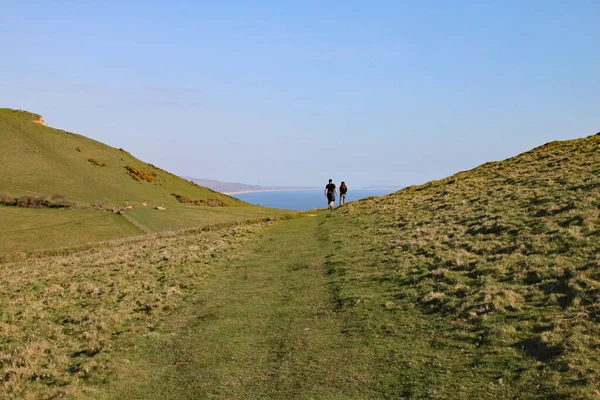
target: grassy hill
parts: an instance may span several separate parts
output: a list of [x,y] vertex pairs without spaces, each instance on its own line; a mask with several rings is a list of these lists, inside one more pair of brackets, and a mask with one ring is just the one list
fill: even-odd
[[583,139],[550,143],[505,161],[488,163],[472,170],[421,186],[411,187],[391,195],[348,205],[327,217],[333,249],[328,263],[337,302],[349,315],[347,331],[377,344],[376,359],[388,388],[399,397],[466,398],[530,398],[549,399],[598,398],[600,382],[600,156],[600,138],[600,134]]
[[[266,214],[267,210],[251,206],[236,199],[186,181],[155,166],[142,162],[123,149],[116,149],[80,135],[45,126],[40,115],[18,110],[0,109],[0,169],[0,193],[13,198],[22,196],[51,198],[58,195],[75,204],[68,210],[50,209],[2,208],[0,215],[0,243],[0,251],[25,250],[75,244],[92,240],[101,240],[145,232],[187,227],[252,218]],[[49,232],[45,240],[35,240],[38,228]],[[108,214],[118,210],[120,218]],[[165,207],[164,211],[154,210],[158,206]]]
[[380,399],[438,398],[443,399],[594,399],[600,396],[600,158],[600,134],[582,139],[548,144],[508,160],[490,163],[445,179],[405,189],[388,196],[350,203],[331,211],[324,210],[275,221],[256,221],[162,235],[151,234],[56,256],[39,256],[16,262],[0,264],[0,359],[1,395],[10,398],[41,397],[151,399],[215,398]]

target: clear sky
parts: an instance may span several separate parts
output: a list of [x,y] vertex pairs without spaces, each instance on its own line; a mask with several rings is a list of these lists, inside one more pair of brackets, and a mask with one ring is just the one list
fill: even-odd
[[437,179],[491,160],[505,159],[546,142],[586,136],[600,131],[600,0],[483,1],[220,1],[19,1],[3,1],[0,10],[0,107],[21,108],[42,114],[51,126],[72,131],[127,150],[138,157],[180,175],[264,185],[324,185],[327,179],[345,180],[353,187],[380,184],[410,185]]

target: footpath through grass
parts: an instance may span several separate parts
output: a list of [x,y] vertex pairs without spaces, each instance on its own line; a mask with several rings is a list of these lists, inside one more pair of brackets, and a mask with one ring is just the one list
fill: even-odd
[[[511,348],[490,352],[464,328],[451,325],[452,318],[427,311],[415,306],[410,296],[397,296],[398,286],[391,281],[372,281],[379,274],[377,266],[381,261],[363,227],[345,222],[333,212],[281,222],[263,233],[261,237],[231,254],[227,263],[199,289],[192,305],[178,315],[177,320],[169,318],[153,333],[132,344],[136,350],[123,359],[117,372],[119,378],[105,393],[106,398],[139,399],[189,399],[204,398],[237,399],[275,398],[280,399],[478,398],[545,398],[542,391],[520,397],[517,388],[506,384],[515,374],[535,367],[535,363]],[[542,383],[539,379],[530,378],[536,385]]]
[[534,313],[491,315],[484,321],[462,319],[431,302],[418,300],[428,280],[407,263],[415,261],[410,252],[388,251],[390,236],[376,234],[379,224],[370,215],[357,215],[353,204],[334,211],[275,222],[169,235],[152,235],[144,240],[62,256],[39,258],[3,265],[6,290],[1,292],[0,351],[0,388],[8,398],[233,399],[399,399],[422,398],[459,399],[531,399],[594,398],[593,386],[565,384],[551,360],[543,357],[552,349],[539,342],[518,341],[545,326],[527,323]]
[[[375,397],[367,383],[374,379],[365,359],[367,355],[355,339],[344,334],[342,318],[337,312],[329,290],[326,262],[330,250],[318,232],[320,218],[306,217],[280,223],[251,245],[235,252],[228,262],[198,293],[195,303],[190,309],[185,321],[166,321],[161,333],[146,337],[134,362],[124,363],[118,374],[122,380],[105,395],[109,398],[137,399],[258,398],[316,398],[341,399]],[[186,324],[177,335],[171,335],[174,324]]]
[[403,399],[426,398],[463,399],[597,399],[600,395],[600,168],[600,135],[575,141],[552,143],[504,162],[494,163],[385,197],[368,199],[312,216],[287,217],[176,233],[149,235],[61,256],[37,256],[0,266],[0,396],[15,398],[152,398]]

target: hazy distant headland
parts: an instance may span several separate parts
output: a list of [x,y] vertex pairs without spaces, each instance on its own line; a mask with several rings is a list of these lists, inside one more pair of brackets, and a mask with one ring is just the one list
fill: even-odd
[[197,184],[228,195],[237,194],[257,192],[285,191],[304,190],[314,190],[321,189],[321,187],[309,187],[287,186],[270,186],[252,185],[235,182],[223,182],[215,180],[189,177],[181,177]]
[[[317,190],[324,189],[320,186],[305,187],[301,186],[270,186],[252,185],[236,182],[223,182],[216,180],[187,177],[183,176],[182,178],[193,182],[197,184],[225,194],[231,195],[258,192],[292,191]],[[366,187],[355,188],[355,189],[368,190],[388,190],[393,191],[402,189],[402,186],[396,185],[371,185]]]
[[404,188],[404,186],[396,185],[371,185],[364,187],[363,187],[359,189],[366,190],[386,190],[395,191],[400,190]]

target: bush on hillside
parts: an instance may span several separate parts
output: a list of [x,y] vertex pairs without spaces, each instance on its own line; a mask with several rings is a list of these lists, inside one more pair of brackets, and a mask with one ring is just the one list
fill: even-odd
[[222,201],[223,200],[215,199],[207,199],[205,200],[198,200],[195,202],[198,206],[199,205],[198,202],[201,204],[205,204],[212,207],[226,207],[227,205],[227,203]]
[[227,203],[219,199],[213,198],[215,199],[205,199],[195,200],[191,199],[185,195],[176,193],[170,194],[175,197],[180,203],[186,203],[198,205],[206,205],[212,207],[226,207]]
[[164,172],[168,172],[164,170],[159,167],[156,166],[150,163],[148,165],[154,169],[154,170]]
[[175,197],[180,203],[193,203],[193,200],[186,196],[182,194],[174,193],[170,194]]
[[110,212],[114,213],[119,214],[123,211],[122,207],[118,205],[110,203],[105,203],[95,202],[90,204],[92,207],[98,210]]
[[15,206],[16,204],[16,199],[4,193],[0,193],[0,205],[11,206]]
[[106,167],[108,164],[99,161],[93,157],[90,157],[88,160],[92,165],[102,167]]
[[127,171],[127,175],[128,174],[134,179],[139,182],[145,181],[149,182],[153,182],[155,178],[156,174],[152,172],[153,173],[131,166],[128,165],[124,167]]
[[0,193],[0,205],[11,206],[22,208],[65,208],[73,206],[73,203],[65,199],[64,196],[59,195],[55,195],[50,198],[43,196],[31,196],[25,195],[18,197],[13,197],[3,193]]

